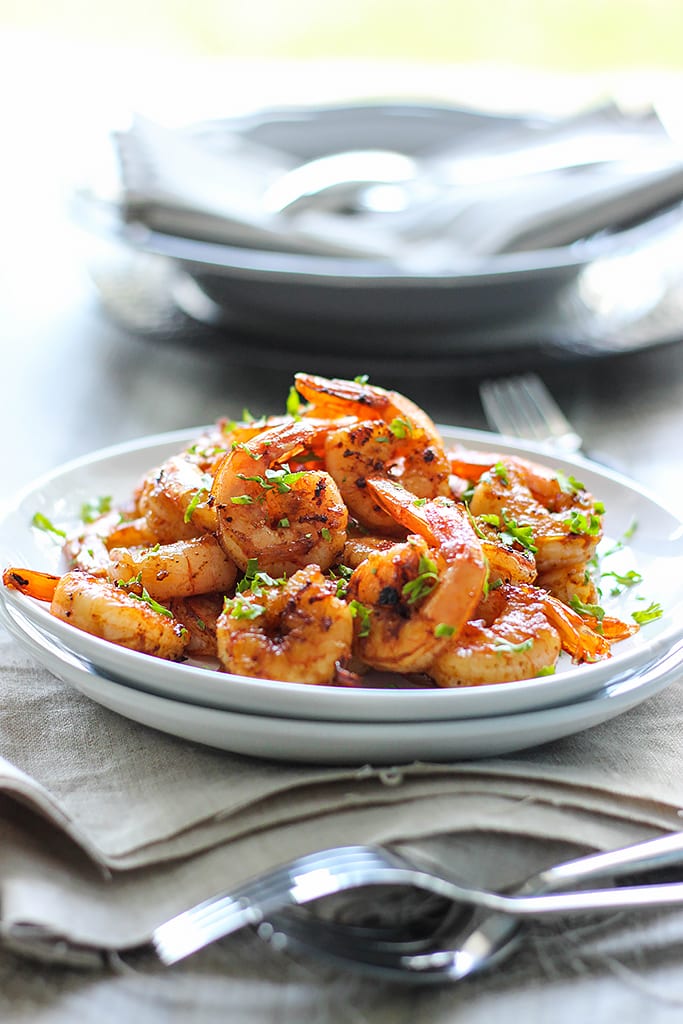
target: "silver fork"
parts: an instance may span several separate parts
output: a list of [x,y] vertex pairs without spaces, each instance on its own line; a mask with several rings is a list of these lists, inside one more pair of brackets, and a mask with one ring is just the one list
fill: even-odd
[[405,863],[385,849],[360,846],[351,846],[324,850],[298,858],[248,882],[237,890],[220,894],[183,912],[156,928],[151,940],[162,962],[169,966],[215,941],[249,925],[257,926],[268,916],[288,906],[298,906],[337,892],[377,883],[394,870],[406,869]]
[[541,379],[534,373],[497,378],[484,381],[480,387],[480,397],[487,420],[492,427],[504,436],[531,441],[568,454],[579,452],[582,446],[582,439],[573,428]]
[[[616,909],[683,905],[683,883],[652,885],[573,892],[570,887],[601,877],[621,875],[637,867],[649,870],[683,861],[683,832],[608,853],[590,856],[548,870],[522,884],[511,896],[464,885],[411,864],[386,849],[360,846],[334,848],[299,858],[249,883],[236,892],[222,894],[180,914],[154,930],[152,941],[162,962],[170,965],[224,936],[250,925],[258,926],[287,908],[298,907],[336,893],[373,886],[406,886],[430,896],[441,897],[455,905],[471,905],[508,915],[510,919],[590,911],[612,911]],[[371,964],[374,953],[398,954],[389,941],[379,951],[367,942],[365,959]],[[426,961],[413,959],[408,965],[420,969],[431,966],[430,953]]]

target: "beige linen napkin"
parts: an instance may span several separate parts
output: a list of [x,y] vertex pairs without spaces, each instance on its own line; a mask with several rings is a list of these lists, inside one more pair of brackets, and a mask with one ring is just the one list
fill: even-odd
[[363,842],[403,843],[439,859],[453,837],[469,836],[461,872],[474,881],[501,885],[539,866],[515,855],[520,839],[539,838],[539,864],[555,859],[557,843],[583,848],[608,848],[681,826],[682,771],[679,751],[683,725],[683,679],[622,717],[578,735],[514,755],[453,764],[415,764],[384,768],[332,768],[279,764],[210,750],[132,723],[90,702],[38,666],[3,632],[0,636],[0,808],[0,927],[5,938],[39,955],[79,954],[78,945],[94,949],[125,949],[145,941],[155,925],[184,907],[290,858],[329,845]]

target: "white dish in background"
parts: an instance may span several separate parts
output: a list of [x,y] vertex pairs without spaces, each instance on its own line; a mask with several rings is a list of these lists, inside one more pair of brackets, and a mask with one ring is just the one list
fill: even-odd
[[563,738],[607,721],[635,707],[664,688],[678,676],[683,662],[683,647],[680,643],[655,665],[624,680],[601,689],[582,700],[558,707],[490,717],[419,722],[372,722],[319,721],[234,712],[163,698],[112,680],[58,645],[12,607],[0,605],[0,618],[15,636],[48,670],[98,704],[136,722],[177,737],[238,754],[283,761],[336,765],[353,764],[398,765],[416,760],[444,762],[502,755]]
[[[635,519],[639,525],[627,546],[611,558],[609,567],[618,570],[638,569],[645,579],[638,589],[646,600],[638,601],[634,592],[625,592],[612,611],[623,617],[655,600],[662,604],[664,617],[642,628],[637,635],[615,646],[611,660],[574,667],[567,659],[553,677],[471,688],[421,690],[324,687],[250,679],[216,671],[196,663],[175,664],[119,647],[76,629],[50,615],[47,605],[3,588],[2,598],[45,632],[108,675],[132,687],[182,701],[241,712],[320,721],[397,722],[449,720],[509,714],[576,701],[658,659],[683,633],[683,524],[631,481],[585,460],[568,460],[549,455],[536,447],[509,443],[495,434],[442,427],[446,443],[461,442],[472,447],[535,455],[570,474],[579,475],[589,490],[607,504],[606,529],[612,539],[620,539]],[[29,486],[17,499],[2,524],[0,547],[2,564],[60,572],[61,549],[52,536],[31,526],[32,517],[39,511],[56,525],[76,522],[83,503],[103,495],[112,495],[115,503],[127,499],[141,475],[192,440],[202,430],[161,435],[110,448],[67,464]]]
[[[85,190],[76,199],[73,212],[87,230],[123,243],[135,252],[164,258],[178,272],[174,293],[180,306],[198,319],[242,325],[248,330],[271,337],[323,335],[347,338],[354,328],[362,331],[366,345],[386,347],[388,338],[393,351],[419,334],[422,349],[452,324],[499,322],[544,306],[592,260],[629,239],[630,231],[604,232],[568,245],[478,257],[454,250],[440,269],[400,267],[390,259],[315,255],[206,240],[201,236],[187,237],[183,230],[143,222],[143,217]],[[190,133],[218,155],[230,150],[228,141],[236,135],[273,149],[298,162],[340,152],[372,148],[398,151],[419,159],[446,148],[464,155],[535,144],[566,135],[575,121],[557,122],[551,118],[498,115],[446,105],[411,103],[364,103],[351,105],[273,109],[246,116],[197,124]],[[586,114],[587,130],[641,132],[644,126],[608,108]],[[448,348],[458,347],[458,334],[454,334]]]

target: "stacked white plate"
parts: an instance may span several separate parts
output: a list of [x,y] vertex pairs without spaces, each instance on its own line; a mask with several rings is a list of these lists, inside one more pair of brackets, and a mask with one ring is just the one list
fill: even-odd
[[[665,243],[670,231],[680,232],[683,171],[679,152],[655,114],[631,115],[611,104],[561,119],[499,115],[434,103],[367,103],[354,105],[274,109],[169,131],[138,118],[127,131],[116,135],[115,195],[98,191],[99,181],[75,196],[74,213],[91,238],[91,268],[109,309],[131,323],[140,276],[191,319],[219,329],[230,346],[243,336],[272,352],[296,347],[325,359],[331,340],[348,352],[413,362],[417,342],[421,359],[518,352],[544,344],[569,344],[612,335],[603,306],[587,302],[579,278],[597,261],[616,259],[614,294],[629,291],[634,275],[625,280],[619,261],[622,256]],[[369,150],[396,153],[420,167],[415,181],[425,183],[436,170],[455,180],[430,207],[405,210],[408,220],[399,231],[401,213],[340,211],[319,222],[324,212],[307,210],[304,216],[267,212],[264,198],[277,170],[297,169],[321,158]],[[511,168],[505,181],[459,183],[463,168],[479,157]],[[578,167],[542,170],[558,146],[572,152]],[[519,160],[532,151],[541,160],[539,173],[519,174]],[[671,259],[663,253],[662,290],[669,288]],[[121,288],[122,268],[130,264],[131,288]],[[515,238],[491,240],[509,228]],[[647,253],[649,281],[654,262]]]
[[[453,760],[507,753],[571,734],[622,714],[673,681],[683,668],[683,523],[633,482],[586,460],[557,458],[544,453],[544,460],[579,478],[606,505],[606,536],[601,545],[601,571],[622,575],[634,569],[643,579],[634,587],[614,588],[615,576],[605,575],[602,602],[609,612],[625,619],[657,602],[663,613],[630,638],[615,645],[611,659],[578,666],[562,659],[554,676],[495,685],[452,689],[416,689],[371,679],[361,688],[319,687],[239,677],[217,670],[215,664],[191,662],[175,664],[121,648],[76,629],[50,615],[47,605],[5,589],[0,604],[4,624],[45,667],[93,700],[133,720],[183,738],[238,753],[283,760],[338,764],[361,763],[392,764],[415,760]],[[68,464],[36,482],[19,495],[1,526],[1,564],[60,572],[61,551],[53,536],[30,525],[36,512],[58,525],[78,521],[82,504],[107,493],[117,502],[127,498],[142,474],[201,433],[196,431],[160,435],[105,450]],[[537,455],[540,449],[509,443],[497,435],[441,427],[445,440],[491,450]]]

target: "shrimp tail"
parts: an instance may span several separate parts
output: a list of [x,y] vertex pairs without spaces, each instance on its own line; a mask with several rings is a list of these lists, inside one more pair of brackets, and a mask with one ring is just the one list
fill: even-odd
[[[575,661],[595,661],[610,657],[610,644],[607,638],[594,630],[586,619],[551,595],[534,587],[534,594],[542,600],[545,614],[549,621],[557,630],[561,638],[563,649],[572,656]],[[530,592],[530,588],[524,588]]]
[[418,498],[399,484],[387,478],[367,479],[367,487],[389,514],[409,530],[420,535],[432,546],[438,546],[444,554],[466,550],[478,556],[477,561],[484,571],[485,564],[480,542],[468,518],[456,503],[449,499],[426,500]]
[[3,583],[8,589],[12,589],[39,600],[47,602],[51,601],[60,578],[59,575],[22,568],[9,567],[3,571]]

